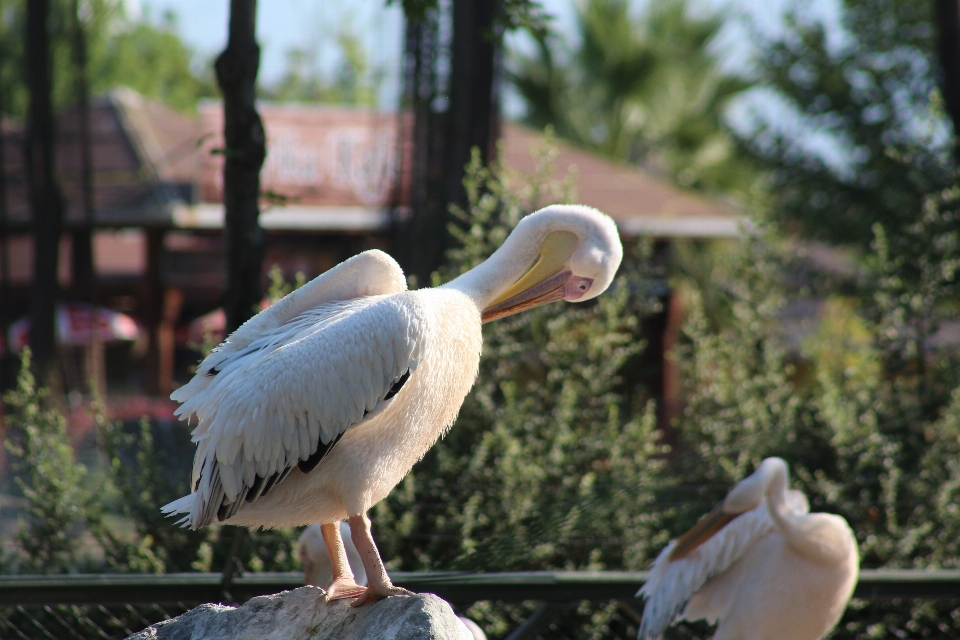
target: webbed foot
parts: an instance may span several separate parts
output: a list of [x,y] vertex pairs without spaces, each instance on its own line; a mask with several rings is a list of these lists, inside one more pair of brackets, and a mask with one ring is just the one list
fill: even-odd
[[326,602],[359,597],[366,591],[366,588],[355,583],[351,576],[351,579],[341,578],[334,581],[327,590],[326,598]]
[[371,603],[393,596],[411,596],[416,594],[408,590],[388,583],[384,585],[369,585],[360,596],[350,604],[351,606],[356,607]]

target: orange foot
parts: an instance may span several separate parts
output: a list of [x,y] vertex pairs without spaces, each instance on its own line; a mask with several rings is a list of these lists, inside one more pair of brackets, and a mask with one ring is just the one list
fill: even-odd
[[351,603],[351,606],[357,607],[384,599],[393,596],[411,596],[416,594],[401,587],[397,587],[388,582],[383,585],[369,585],[358,598]]
[[334,581],[327,590],[326,598],[326,602],[331,602],[343,599],[355,598],[364,594],[367,589],[357,584],[351,579],[340,578]]

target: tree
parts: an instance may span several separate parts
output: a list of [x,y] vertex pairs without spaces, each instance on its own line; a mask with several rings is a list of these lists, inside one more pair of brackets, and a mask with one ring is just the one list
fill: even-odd
[[341,59],[332,78],[327,78],[317,65],[316,53],[302,48],[292,48],[286,52],[287,62],[284,74],[276,83],[265,90],[266,98],[279,101],[318,102],[366,106],[371,107],[376,106],[377,92],[383,71],[379,69],[371,69],[361,41],[349,24],[341,27],[336,39]]
[[[805,276],[795,254],[777,248],[775,232],[752,238],[714,274],[731,309],[732,321],[719,326],[706,320],[696,287],[690,295],[690,311],[678,360],[685,386],[686,407],[675,426],[681,437],[674,468],[680,484],[693,488],[681,496],[685,521],[673,534],[679,534],[732,484],[754,470],[764,457],[777,455],[789,460],[794,484],[807,493],[813,510],[837,513],[847,518],[859,541],[862,567],[898,568],[955,566],[956,540],[949,532],[960,530],[955,500],[960,480],[956,463],[960,358],[955,351],[938,347],[932,338],[941,319],[953,316],[960,272],[960,232],[952,221],[959,201],[956,189],[928,198],[919,218],[895,239],[876,226],[875,258],[868,263],[859,297],[832,297],[824,306],[818,329],[797,350],[784,334],[781,312],[785,299],[824,294]],[[956,627],[957,601],[906,601],[895,604],[854,602],[832,638],[935,637]]]
[[64,573],[81,569],[80,542],[91,500],[81,485],[86,469],[74,461],[74,452],[66,432],[65,419],[51,404],[49,391],[39,385],[31,372],[31,350],[25,347],[22,358],[16,388],[5,393],[4,401],[9,408],[10,429],[5,445],[12,456],[16,483],[27,502],[26,517],[21,522],[15,537],[23,556],[13,561],[22,573]]
[[[84,27],[89,92],[95,96],[118,86],[126,86],[181,111],[194,111],[199,98],[217,95],[213,78],[192,71],[196,56],[179,37],[176,16],[167,12],[155,22],[147,11],[139,21],[131,21],[125,13],[124,3],[105,0],[91,0],[80,4],[80,16]],[[26,4],[17,0],[0,0],[0,11],[5,18],[0,23],[0,89],[3,114],[20,119],[26,115],[27,96],[24,69],[23,30]],[[74,54],[76,12],[73,0],[50,0],[48,24],[52,65],[55,69],[68,69]],[[55,109],[73,105],[77,99],[76,84],[73,74],[56,74],[52,79],[52,98]]]
[[[935,80],[936,61],[930,3],[922,1],[848,0],[842,4],[842,45],[832,46],[826,26],[793,16],[783,37],[762,42],[756,60],[759,81],[780,96],[776,112],[758,113],[757,126],[744,131],[741,141],[771,174],[771,208],[784,228],[808,237],[868,249],[873,239],[872,225],[879,222],[891,237],[913,223],[927,196],[950,186],[954,181],[953,142]],[[781,126],[784,112],[796,115],[797,126]]]
[[692,17],[687,0],[674,0],[648,4],[639,18],[632,17],[630,0],[590,0],[578,13],[580,44],[578,49],[566,56],[558,37],[543,33],[536,41],[537,51],[532,57],[516,56],[508,76],[526,101],[526,122],[537,128],[553,124],[560,136],[608,157],[662,171],[684,186],[746,192],[757,176],[741,155],[723,119],[728,103],[751,84],[743,78],[722,71],[709,47],[723,24],[722,13]]
[[255,39],[256,0],[231,0],[228,45],[217,59],[215,66],[218,82],[224,97],[224,189],[227,281],[224,304],[228,332],[232,332],[255,313],[261,298],[261,279],[262,263],[265,252],[265,237],[259,222],[260,171],[266,154],[266,138],[263,124],[255,106],[257,77],[260,51]]
[[56,353],[55,317],[58,294],[58,272],[60,239],[63,222],[63,204],[55,173],[54,143],[55,125],[51,100],[51,73],[48,0],[28,3],[25,24],[25,49],[26,75],[29,92],[29,105],[24,155],[30,198],[33,228],[34,262],[32,284],[30,344],[35,356],[34,365],[44,380],[48,374]]
[[[97,35],[89,43],[90,55],[89,73],[91,92],[96,95],[118,86],[127,86],[149,98],[158,100],[175,109],[187,112],[195,111],[198,99],[217,96],[218,92],[214,79],[202,71],[194,73],[193,67],[195,55],[179,36],[175,13],[165,13],[156,24],[147,16],[138,22],[130,22],[122,15],[122,3],[103,2],[104,6],[99,12],[91,12],[89,33]],[[60,104],[69,104],[72,96],[66,95],[61,98]],[[209,69],[209,63],[204,61],[203,69]]]
[[[795,23],[785,39],[766,46],[761,71],[807,119],[799,130],[774,130],[772,119],[751,144],[774,171],[773,208],[767,233],[752,239],[703,282],[716,282],[730,317],[709,322],[700,300],[719,293],[696,286],[679,361],[688,403],[676,426],[682,440],[677,462],[682,482],[695,487],[706,503],[717,496],[710,486],[733,484],[771,454],[790,460],[795,482],[810,496],[813,509],[843,514],[857,533],[863,566],[896,568],[954,566],[957,523],[956,426],[960,380],[956,350],[937,346],[939,322],[956,317],[960,250],[952,140],[936,96],[930,16],[920,4],[855,1],[844,5],[844,23],[851,38],[840,51],[831,49],[823,26]],[[957,602],[905,602],[890,606],[854,602],[833,638],[863,638],[883,636],[933,637],[950,631],[957,618]],[[857,274],[842,284],[820,274],[809,275],[781,238],[792,231],[869,251],[860,257]],[[823,300],[817,331],[798,346],[785,337],[781,309],[787,298]],[[832,136],[846,156],[832,165],[802,141],[823,133]]]

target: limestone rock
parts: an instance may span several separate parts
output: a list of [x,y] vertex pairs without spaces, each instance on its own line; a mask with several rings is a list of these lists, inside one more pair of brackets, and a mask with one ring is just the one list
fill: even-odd
[[212,604],[202,605],[174,619],[159,623],[131,636],[127,640],[324,640],[328,639],[359,640],[472,640],[473,636],[447,603],[433,594],[423,594],[407,597],[393,597],[358,608],[350,607],[348,599],[326,604],[323,589],[307,586],[273,595],[256,597],[237,608]]

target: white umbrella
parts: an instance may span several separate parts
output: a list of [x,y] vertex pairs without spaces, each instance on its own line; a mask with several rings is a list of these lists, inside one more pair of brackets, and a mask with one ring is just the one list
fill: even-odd
[[[101,342],[120,341],[134,341],[140,334],[140,329],[130,316],[103,308],[96,308],[89,304],[75,303],[64,303],[57,306],[56,323],[57,344],[74,346],[90,344],[96,335]],[[18,353],[30,342],[30,319],[28,315],[13,323],[8,329],[7,344],[10,351]]]

